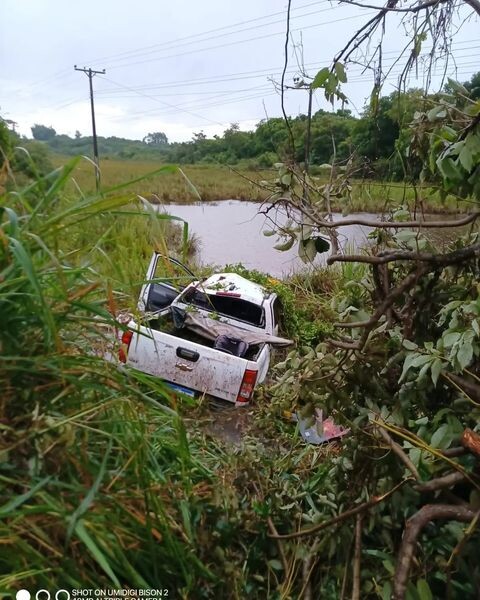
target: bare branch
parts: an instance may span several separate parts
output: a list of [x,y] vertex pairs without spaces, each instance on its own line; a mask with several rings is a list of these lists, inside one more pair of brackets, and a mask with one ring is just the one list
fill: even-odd
[[413,487],[415,490],[421,493],[426,493],[433,492],[438,490],[452,487],[458,483],[462,482],[466,480],[466,478],[464,474],[460,472],[452,472],[444,476],[436,478],[424,483],[421,483]]
[[352,596],[352,600],[360,600],[360,587],[361,565],[361,545],[362,523],[363,514],[358,514],[356,519],[355,534],[355,539],[353,563],[353,577]]
[[327,264],[332,264],[335,262],[359,262],[371,264],[383,264],[396,261],[411,261],[428,263],[434,267],[445,267],[475,258],[480,258],[480,243],[442,255],[438,255],[427,253],[421,253],[409,251],[382,252],[375,256],[365,255],[332,255],[327,260]]
[[353,218],[340,221],[330,222],[321,220],[321,227],[343,227],[353,225],[358,225],[376,228],[418,228],[422,229],[429,228],[452,228],[466,225],[474,221],[480,216],[480,212],[475,212],[460,219],[453,221],[434,221],[436,220],[428,221],[423,220],[417,221],[380,221],[373,219],[363,219]]
[[[283,548],[281,540],[277,538],[276,540],[277,544],[278,551],[280,556],[284,572],[285,577],[287,577],[289,570],[288,562]],[[271,534],[278,536],[278,532],[270,516],[267,516],[267,523]]]
[[443,455],[448,458],[457,457],[465,455],[467,451],[465,448],[461,447],[451,447],[453,448],[449,448],[442,451],[442,455]]
[[361,504],[356,507],[346,511],[335,517],[329,520],[314,526],[310,528],[287,534],[269,535],[270,538],[279,539],[291,539],[311,535],[316,533],[319,531],[334,525],[347,519],[362,513],[372,508],[378,504],[386,500],[402,487],[405,483],[414,481],[413,477],[408,477],[400,482],[393,488],[381,496],[375,496],[370,500]]
[[284,119],[289,135],[290,148],[293,159],[295,155],[295,145],[293,133],[290,124],[288,117],[286,113],[284,102],[285,83],[285,76],[288,64],[288,47],[290,35],[290,21],[291,1],[293,0],[288,0],[287,13],[286,34],[284,48],[284,65],[281,78],[281,107]]
[[480,4],[479,0],[465,0],[463,1],[467,4],[480,16]]
[[368,320],[354,323],[335,323],[335,326],[340,327],[352,328],[357,327],[363,327],[364,329],[362,336],[358,342],[352,342],[352,345],[348,346],[344,343],[341,348],[362,349],[368,338],[370,332],[386,311],[399,297],[411,287],[415,285],[418,279],[428,271],[428,267],[421,267],[407,276],[401,284],[391,290],[389,294],[381,304],[377,308],[373,315]]
[[381,436],[386,442],[392,450],[398,457],[403,464],[408,468],[413,475],[417,481],[420,481],[420,476],[415,466],[410,459],[406,454],[398,443],[394,441],[385,429],[379,426],[378,430]]
[[431,0],[411,7],[405,8],[399,8],[387,6],[385,7],[366,4],[361,3],[354,0],[338,0],[343,4],[348,4],[364,8],[376,10],[384,12],[411,13],[413,14],[429,8],[431,7],[435,7],[446,2],[450,2],[452,0]]
[[439,505],[425,505],[407,521],[402,541],[398,555],[394,580],[394,600],[404,600],[407,586],[411,563],[413,558],[418,537],[425,526],[431,521],[441,519],[451,520],[463,522],[471,522],[475,517],[477,512],[470,508],[461,505],[457,505],[437,504]]

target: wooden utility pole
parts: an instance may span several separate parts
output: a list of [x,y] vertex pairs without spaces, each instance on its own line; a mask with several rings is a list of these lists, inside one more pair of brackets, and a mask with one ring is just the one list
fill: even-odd
[[308,105],[307,122],[307,126],[305,138],[304,166],[304,171],[307,175],[309,171],[310,161],[311,131],[312,109],[313,89],[310,84],[304,81],[298,81],[295,86],[285,86],[285,89],[294,90],[308,90],[309,96]]
[[100,175],[99,162],[97,138],[96,131],[95,116],[94,105],[93,86],[92,82],[93,78],[96,74],[105,74],[106,72],[104,68],[102,71],[97,71],[90,68],[79,68],[74,64],[74,70],[84,72],[88,76],[89,80],[91,111],[92,120],[93,142],[94,161],[95,165],[96,187],[97,192],[99,191],[100,183]]

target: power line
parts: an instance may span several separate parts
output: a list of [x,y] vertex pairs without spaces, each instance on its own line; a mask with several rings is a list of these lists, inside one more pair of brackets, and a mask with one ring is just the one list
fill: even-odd
[[133,91],[138,95],[149,99],[168,107],[180,110],[182,112],[195,116],[211,123],[216,124],[223,126],[225,124],[218,121],[210,119],[189,110],[180,108],[170,103],[165,102],[147,94],[144,94],[134,90],[124,85],[105,77],[102,79],[105,79],[113,84],[128,90]]
[[[250,96],[246,96],[242,98],[233,98],[229,100],[224,100],[221,102],[215,102],[215,103],[195,105],[190,107],[195,110],[198,110],[206,108],[211,108],[253,99],[263,98],[276,95],[276,92],[256,94]],[[131,117],[139,115],[146,115],[155,114],[166,115],[176,111],[174,109],[183,110],[179,106],[168,109],[161,109],[156,108],[147,110],[139,111],[134,113],[130,112],[129,115]],[[367,76],[349,80],[349,82],[356,84],[359,83],[363,83],[370,80]],[[398,69],[397,71],[391,73],[391,77],[395,77],[401,74],[402,70]],[[467,66],[472,63],[467,63],[458,65],[461,67]],[[116,119],[122,119],[125,117],[119,117]],[[474,64],[479,64],[475,62]]]
[[[107,61],[122,56],[141,53],[141,52],[163,47],[168,46],[175,45],[179,42],[181,42],[204,36],[209,34],[230,29],[251,23],[260,21],[285,14],[283,10],[274,13],[246,20],[194,34],[193,34],[172,40],[139,48],[136,49],[102,57],[88,62],[95,63],[101,61]],[[330,0],[317,0],[316,2],[312,2],[293,8],[292,11],[297,11],[311,6],[329,3]],[[301,15],[298,17],[307,16],[305,15]],[[263,25],[264,26],[268,25],[268,23]]]
[[[180,53],[177,53],[155,58],[147,59],[110,67],[110,69],[115,69],[164,60],[171,58],[177,59],[180,57],[205,51],[237,45],[268,38],[283,35],[285,35],[284,31],[280,31],[260,36],[253,37],[226,43],[188,51]],[[372,10],[368,13],[350,16],[330,21],[326,21],[306,26],[291,31],[302,31],[344,21],[355,19],[376,14]]]
[[[175,87],[179,86],[200,85],[217,82],[224,82],[236,80],[249,79],[248,75],[253,75],[258,74],[258,78],[265,74],[270,74],[281,71],[281,66],[268,68],[257,70],[232,73],[194,79],[169,81],[159,84],[151,84],[132,87],[136,90],[151,90],[165,88]],[[326,62],[317,61],[306,63],[305,67],[323,66]],[[110,91],[115,92],[113,88],[108,88],[97,91],[100,95]],[[474,40],[466,40],[457,44],[470,44],[474,42],[478,42],[478,38]],[[398,50],[393,50],[382,53],[385,55],[398,54]],[[289,69],[289,72],[296,72],[299,70],[296,67]],[[430,48],[425,48],[425,52],[429,52]],[[469,46],[468,50],[472,50],[471,46]],[[466,49],[459,48],[459,51]],[[472,48],[478,48],[476,46]]]
[[[216,84],[225,82],[263,78],[268,74],[272,76],[279,75],[271,70],[265,69],[230,74],[238,77],[227,77],[227,74],[206,78],[183,80],[150,86],[122,86],[118,83],[116,88],[108,88],[97,90],[96,94],[104,99],[109,98],[131,98],[142,95],[141,90],[152,91],[175,87],[186,87]],[[170,92],[166,94],[150,94],[143,96],[151,99],[160,97],[185,95],[190,96],[220,94],[233,94],[253,90],[260,90],[262,86],[229,90],[224,91],[217,90],[188,92]],[[364,66],[351,64],[348,71],[349,77],[348,83],[358,83],[369,80],[368,75],[362,76],[354,74],[358,71],[365,71]],[[76,98],[54,106],[57,111],[84,100],[83,98]],[[480,48],[480,46],[470,46],[468,54],[457,54],[457,59],[471,57],[471,51]],[[476,65],[476,61],[465,63],[456,61],[457,67],[471,66]],[[318,67],[324,64],[323,62],[305,63],[305,67]],[[296,68],[287,70],[288,75],[298,72]],[[392,61],[384,61],[384,66],[388,66]],[[126,96],[125,90],[129,91],[134,95]],[[159,109],[153,109],[145,112],[154,112]],[[396,73],[390,73],[389,78],[393,77]],[[462,43],[471,43],[471,41],[466,41]],[[466,51],[460,47],[459,51]],[[392,55],[396,51],[390,51]]]
[[[128,56],[121,58],[114,59],[109,62],[120,62],[135,58],[140,58],[148,55],[165,52],[178,49],[178,48],[187,47],[209,41],[227,37],[259,29],[263,29],[268,26],[284,23],[284,18],[275,21],[242,29],[236,31],[223,33],[222,34],[203,38],[201,40],[185,42],[167,47],[163,49],[158,49],[140,53],[133,56]],[[313,11],[292,18],[292,20],[306,17],[332,11],[338,9],[338,7],[332,7],[324,9]],[[109,68],[118,68],[124,65],[118,65],[114,67],[110,66]],[[159,57],[161,60],[163,57]]]

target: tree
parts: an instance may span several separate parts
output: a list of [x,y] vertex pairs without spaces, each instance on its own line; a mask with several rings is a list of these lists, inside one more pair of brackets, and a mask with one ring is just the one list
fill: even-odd
[[56,131],[52,127],[48,127],[40,124],[36,124],[31,127],[32,134],[35,140],[42,141],[49,141],[53,139],[56,135]]
[[161,132],[153,132],[155,133],[150,133],[146,136],[143,139],[144,142],[150,145],[154,145],[156,146],[163,145],[167,145],[168,143],[168,139],[165,133]]
[[9,131],[3,119],[0,116],[0,169],[3,165],[5,160],[10,156],[11,150],[11,141]]
[[[277,234],[286,240],[278,249],[288,249],[297,241],[299,256],[307,263],[329,247],[321,236],[329,237],[332,253],[326,263],[349,263],[349,279],[332,304],[336,314],[335,331],[310,352],[299,351],[284,362],[275,389],[280,397],[291,393],[335,414],[352,428],[353,439],[342,447],[341,456],[328,473],[328,496],[337,504],[333,515],[328,511],[318,524],[300,526],[290,533],[277,534],[272,526],[270,537],[284,543],[301,538],[312,540],[303,589],[306,597],[313,597],[312,580],[323,590],[327,583],[326,572],[335,565],[353,563],[352,574],[339,572],[335,584],[345,598],[351,588],[351,598],[449,598],[476,597],[480,581],[475,551],[479,544],[477,495],[480,452],[480,250],[478,222],[480,218],[480,104],[476,99],[476,78],[469,87],[450,80],[448,94],[423,95],[421,107],[410,109],[419,102],[413,91],[400,115],[401,104],[380,96],[385,75],[379,59],[367,119],[358,124],[356,134],[366,154],[378,160],[382,152],[401,152],[404,164],[412,161],[437,183],[440,193],[468,199],[467,214],[461,218],[428,220],[422,213],[421,190],[413,207],[416,214],[401,206],[390,206],[382,219],[356,216],[334,223],[329,198],[343,199],[348,210],[352,161],[342,170],[333,165],[328,183],[309,182],[297,165],[281,164],[276,190],[264,212],[274,224],[276,214],[288,214],[290,223],[278,222]],[[344,2],[375,11],[336,55],[331,66],[320,70],[311,86],[323,90],[328,100],[340,97],[347,78],[348,61],[363,59],[367,65],[381,54],[386,21],[396,14],[403,17],[403,27],[410,28],[411,40],[399,85],[400,91],[429,34],[433,58],[442,40],[449,39],[458,6],[469,6],[480,16],[479,0],[454,1],[390,0],[383,7],[348,0]],[[373,227],[370,250],[351,255],[338,247],[338,232],[353,224]],[[464,237],[459,232],[446,251],[424,232],[467,225],[471,228]],[[409,125],[399,142],[398,135],[404,114]],[[323,530],[335,528],[329,537]]]
[[471,79],[463,84],[466,89],[470,92],[470,97],[475,100],[480,100],[480,72],[478,72],[472,76]]

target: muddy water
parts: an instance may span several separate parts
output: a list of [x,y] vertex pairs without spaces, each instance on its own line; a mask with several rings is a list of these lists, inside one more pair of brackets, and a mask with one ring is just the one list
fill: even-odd
[[[188,222],[190,230],[200,239],[200,247],[197,255],[202,263],[222,265],[242,262],[246,267],[269,273],[278,277],[286,276],[293,272],[312,267],[306,265],[299,259],[296,246],[289,251],[281,252],[273,248],[278,241],[277,236],[265,237],[262,232],[271,228],[271,222],[267,216],[257,213],[262,207],[257,203],[234,200],[226,200],[220,202],[199,203],[190,205],[172,204],[165,205],[161,209],[172,215],[180,217]],[[340,230],[340,243],[343,247],[347,246],[352,249],[365,245],[370,228],[358,226],[346,226]],[[316,256],[313,266],[325,264],[328,253]],[[278,223],[285,223],[287,217],[280,213],[274,216]],[[336,214],[334,220],[343,220],[342,215]],[[362,217],[373,217],[376,215],[362,214]]]

